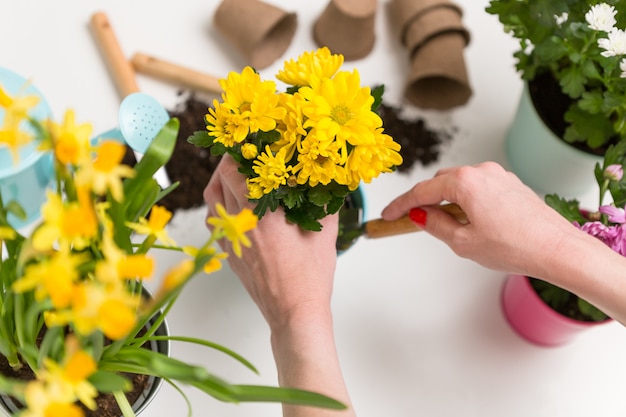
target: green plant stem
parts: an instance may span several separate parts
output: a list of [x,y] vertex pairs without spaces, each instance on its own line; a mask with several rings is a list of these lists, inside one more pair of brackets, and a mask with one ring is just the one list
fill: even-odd
[[113,394],[120,409],[124,417],[136,417],[136,416],[128,400],[122,391],[114,391]]

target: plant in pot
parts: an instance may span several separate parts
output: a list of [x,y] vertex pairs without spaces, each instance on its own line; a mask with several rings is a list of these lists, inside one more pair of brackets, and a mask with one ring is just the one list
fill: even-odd
[[520,42],[514,54],[516,68],[525,84],[517,111],[505,141],[507,158],[514,172],[531,187],[544,193],[558,191],[563,194],[572,196],[590,189],[594,184],[586,173],[601,161],[606,148],[626,137],[626,64],[626,4],[617,0],[598,1],[562,0],[491,0],[485,11],[498,17],[505,30]]
[[[560,345],[566,343],[583,330],[611,320],[606,314],[585,300],[566,290],[538,279],[516,275],[512,275],[506,281],[503,293],[503,307],[508,320],[519,333],[529,340],[542,345]],[[617,144],[609,146],[604,156],[602,164],[598,163],[594,170],[594,177],[599,187],[599,201],[597,209],[593,211],[581,206],[578,200],[565,198],[555,194],[546,195],[545,202],[571,222],[574,226],[599,239],[621,255],[626,256],[626,220],[624,208],[626,204],[626,179],[623,174],[626,166],[626,141],[622,141]]]
[[[26,230],[15,228],[8,219],[9,212],[17,218],[24,218],[24,208],[14,200],[4,201],[0,192],[0,290],[0,401],[8,413],[25,417],[134,416],[143,407],[125,395],[145,380],[152,381],[151,396],[162,380],[170,383],[180,391],[177,384],[188,384],[222,401],[273,401],[342,409],[343,405],[330,398],[311,392],[288,388],[231,384],[203,368],[172,357],[167,348],[170,341],[188,342],[219,350],[254,370],[250,363],[227,348],[203,339],[170,335],[165,324],[167,314],[190,279],[199,273],[210,273],[220,268],[224,254],[217,251],[213,242],[225,236],[235,245],[246,244],[245,232],[255,227],[258,218],[249,210],[209,219],[215,230],[201,247],[190,247],[177,244],[167,235],[167,226],[172,214],[156,203],[177,185],[162,190],[152,175],[170,159],[178,133],[178,119],[169,119],[154,138],[140,161],[132,168],[121,163],[125,150],[124,143],[104,137],[92,139],[90,124],[76,124],[74,112],[68,109],[61,123],[31,117],[29,110],[38,98],[13,96],[0,87],[2,112],[0,147],[18,147],[34,141],[41,150],[52,154],[54,181],[41,208],[41,219]],[[146,293],[142,281],[152,278],[155,260],[153,250],[176,250],[185,258],[164,274],[154,294]],[[109,410],[110,398],[117,405]]]
[[328,48],[324,47],[314,51],[302,53],[297,60],[287,60],[275,78],[287,85],[286,91],[278,92],[274,81],[262,79],[251,67],[245,67],[241,73],[233,72],[219,82],[223,89],[221,101],[215,100],[206,117],[206,130],[196,132],[187,140],[197,146],[206,147],[215,155],[230,154],[239,164],[239,170],[247,177],[248,197],[255,204],[254,213],[261,218],[267,210],[275,211],[281,205],[284,209],[287,220],[298,225],[304,230],[321,231],[320,219],[341,209],[362,182],[369,182],[380,174],[393,171],[403,161],[399,153],[400,145],[384,132],[381,118],[375,111],[382,99],[383,87],[372,89],[360,86],[360,77],[356,68],[351,72],[339,69],[343,63],[343,55],[331,54]]

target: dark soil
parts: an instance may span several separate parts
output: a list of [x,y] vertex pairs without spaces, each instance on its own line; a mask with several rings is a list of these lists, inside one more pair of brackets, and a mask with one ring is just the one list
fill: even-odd
[[[181,102],[173,109],[169,110],[170,116],[180,118],[180,130],[174,153],[165,168],[171,182],[180,181],[179,187],[159,202],[171,211],[199,207],[203,205],[203,191],[219,161],[219,157],[211,155],[206,149],[197,147],[187,142],[187,138],[196,131],[206,129],[204,117],[208,110],[210,104],[198,99],[193,93],[185,92],[180,92]],[[397,169],[401,172],[407,172],[418,163],[424,166],[437,162],[440,154],[440,146],[451,139],[451,133],[429,129],[425,120],[420,118],[410,119],[401,117],[400,113],[401,109],[382,103],[379,109],[379,114],[383,120],[384,131],[402,146],[400,153],[403,158],[403,163]]]

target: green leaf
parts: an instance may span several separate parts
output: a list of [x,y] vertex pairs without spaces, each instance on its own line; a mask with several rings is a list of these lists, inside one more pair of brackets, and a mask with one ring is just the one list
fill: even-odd
[[330,191],[324,186],[318,185],[309,190],[307,194],[307,198],[314,204],[318,206],[324,206],[331,201],[332,196]]
[[587,220],[583,215],[580,210],[580,206],[579,201],[575,199],[569,200],[561,197],[556,194],[549,194],[545,196],[545,203],[554,209],[569,221],[572,222],[576,221],[581,224],[586,222]]
[[582,298],[578,298],[577,303],[579,310],[586,316],[590,318],[594,321],[605,321],[608,317],[606,314]]
[[372,89],[371,94],[374,98],[374,101],[372,105],[372,111],[376,112],[379,107],[382,103],[383,99],[383,95],[385,90],[385,86],[381,84]]
[[89,377],[89,380],[99,392],[108,393],[116,391],[129,391],[132,387],[132,383],[127,379],[116,373],[99,370]]
[[245,402],[280,402],[286,404],[292,404],[305,405],[325,408],[329,409],[342,410],[347,409],[346,405],[336,400],[324,395],[309,391],[287,388],[265,386],[243,385],[233,385],[236,392],[235,396],[238,401]]
[[580,67],[576,66],[571,66],[561,71],[559,84],[560,83],[563,92],[573,98],[579,98],[585,90],[585,86],[586,78],[583,73]]
[[187,138],[187,142],[196,146],[206,148],[211,147],[213,144],[214,137],[209,135],[208,130],[203,130],[199,131],[195,131],[192,135]]

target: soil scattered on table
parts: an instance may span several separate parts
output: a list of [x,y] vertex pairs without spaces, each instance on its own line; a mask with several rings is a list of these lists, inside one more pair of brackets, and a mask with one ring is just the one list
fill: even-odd
[[[204,118],[211,104],[200,99],[193,93],[181,91],[179,95],[181,100],[174,109],[168,110],[171,117],[177,117],[180,121],[180,131],[173,155],[165,168],[171,182],[180,181],[179,187],[159,202],[171,211],[200,207],[204,204],[203,191],[219,161],[219,157],[214,156],[206,149],[197,147],[187,142],[187,138],[196,131],[206,129]],[[399,172],[408,172],[417,164],[427,166],[438,161],[442,145],[449,141],[453,135],[449,132],[430,129],[423,118],[417,117],[413,118],[403,117],[400,108],[389,105],[383,102],[377,110],[382,119],[385,132],[401,145],[402,164],[397,168]]]

